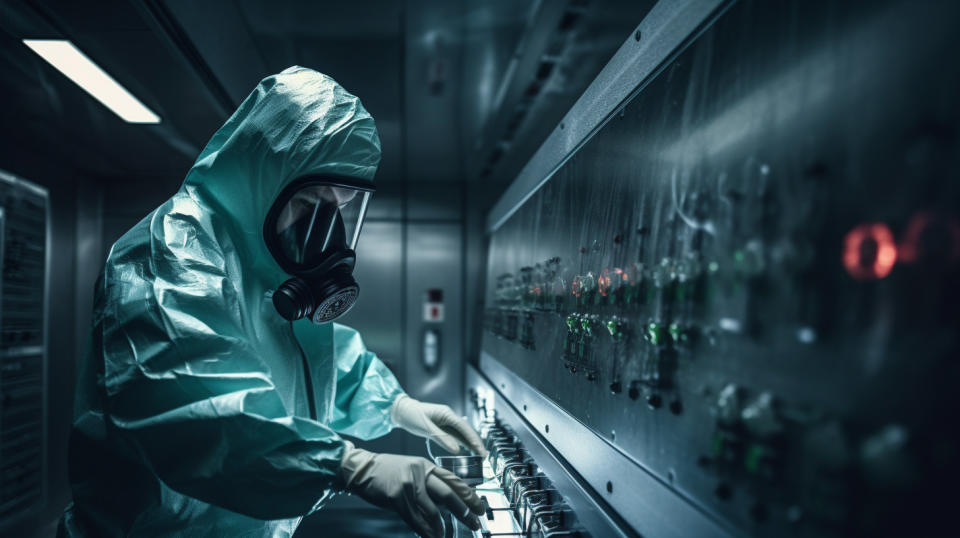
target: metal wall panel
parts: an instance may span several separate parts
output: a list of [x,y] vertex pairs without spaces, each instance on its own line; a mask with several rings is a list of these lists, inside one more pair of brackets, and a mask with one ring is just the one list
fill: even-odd
[[409,0],[405,5],[403,20],[403,115],[402,142],[404,149],[404,175],[407,182],[457,182],[461,177],[461,139],[459,135],[459,116],[456,109],[459,104],[461,50],[465,45],[461,39],[463,22],[461,1],[431,2],[427,0]]
[[45,189],[0,171],[0,208],[3,214],[0,241],[2,276],[0,280],[0,395],[0,526],[45,508],[46,499],[47,401],[47,340],[46,329],[49,245],[48,193]]
[[[957,46],[958,3],[889,1],[870,3],[734,1],[712,24],[693,33],[680,50],[600,123],[566,124],[588,134],[579,140],[554,139],[557,160],[534,158],[522,184],[493,213],[487,288],[488,319],[482,350],[509,371],[566,411],[679,497],[744,534],[771,536],[940,535],[953,514],[940,486],[957,478],[960,440],[951,428],[957,411],[958,301],[960,294],[960,191],[957,187],[960,69],[942,56]],[[568,450],[562,455],[587,475],[592,461]]]
[[[463,382],[462,323],[462,226],[458,223],[408,223],[406,265],[407,269],[406,388],[411,396],[425,401],[449,404],[461,413]],[[436,371],[428,371],[422,362],[424,331],[430,329],[439,331],[440,361]],[[429,289],[442,289],[445,308],[443,322],[424,322],[424,297]]]
[[354,274],[360,286],[360,294],[354,307],[337,322],[353,327],[360,332],[367,347],[376,353],[394,372],[402,383],[405,372],[402,366],[403,297],[401,264],[403,245],[403,223],[391,221],[365,222],[357,248],[357,263]]

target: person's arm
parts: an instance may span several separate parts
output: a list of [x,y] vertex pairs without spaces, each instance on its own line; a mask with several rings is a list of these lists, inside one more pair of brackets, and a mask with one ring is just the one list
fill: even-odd
[[395,377],[386,366],[374,353],[367,350],[358,332],[350,327],[333,323],[334,355],[337,375],[335,405],[331,427],[337,432],[366,440],[382,436],[391,431],[394,426],[391,416],[391,406],[403,392]]
[[375,355],[366,349],[359,334],[349,327],[333,323],[334,354],[337,372],[336,401],[331,426],[337,432],[365,439],[370,439],[386,434],[394,427],[399,427],[415,435],[432,439],[452,453],[456,453],[461,445],[480,455],[487,454],[477,433],[448,406],[419,402],[404,393],[393,375]]
[[255,518],[274,519],[301,516],[311,512],[339,483],[344,443],[334,431],[316,422],[293,416],[284,405],[267,368],[250,343],[250,327],[243,321],[242,301],[215,243],[189,215],[160,215],[150,225],[152,239],[149,252],[115,252],[105,278],[101,308],[102,333],[95,353],[103,355],[108,426],[124,443],[128,443],[169,487],[188,496]]

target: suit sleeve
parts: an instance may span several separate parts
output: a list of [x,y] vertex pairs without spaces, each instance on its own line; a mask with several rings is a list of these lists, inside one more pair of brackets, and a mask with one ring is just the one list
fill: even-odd
[[358,332],[349,327],[335,323],[333,328],[334,342],[334,357],[337,375],[335,405],[331,427],[338,432],[363,439],[372,439],[389,433],[394,426],[390,416],[390,409],[395,399],[403,392],[396,378],[381,360],[372,352],[367,350]]
[[290,518],[311,513],[338,484],[344,442],[332,429],[313,421],[288,414],[265,364],[250,345],[251,328],[245,325],[242,300],[222,256],[222,250],[195,215],[173,213],[151,217],[149,252],[114,253],[105,273],[100,334],[95,336],[95,350],[103,354],[106,408],[111,428],[172,489],[200,500],[260,519]]

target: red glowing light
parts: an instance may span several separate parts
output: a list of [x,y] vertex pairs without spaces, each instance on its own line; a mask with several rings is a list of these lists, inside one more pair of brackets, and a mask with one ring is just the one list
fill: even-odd
[[605,297],[608,295],[611,285],[610,269],[604,269],[601,275],[597,278],[598,290],[601,296]]
[[847,234],[844,240],[843,263],[846,269],[851,276],[859,280],[867,280],[882,279],[890,273],[897,259],[897,249],[893,235],[888,226],[882,223],[868,223],[857,226]]

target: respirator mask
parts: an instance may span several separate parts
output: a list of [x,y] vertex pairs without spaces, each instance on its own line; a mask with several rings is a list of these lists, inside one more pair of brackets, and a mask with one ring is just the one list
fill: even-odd
[[328,322],[342,315],[352,307],[358,297],[359,287],[352,274],[356,261],[355,249],[369,200],[375,190],[371,185],[348,178],[328,176],[309,176],[295,180],[282,191],[268,212],[264,223],[263,236],[268,249],[281,268],[292,277],[281,284],[274,293],[272,300],[277,311],[283,318],[292,321],[307,317],[316,324]]

